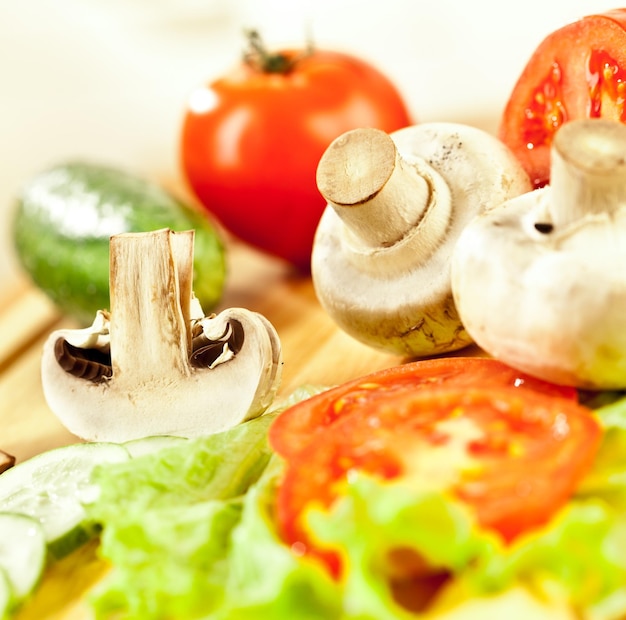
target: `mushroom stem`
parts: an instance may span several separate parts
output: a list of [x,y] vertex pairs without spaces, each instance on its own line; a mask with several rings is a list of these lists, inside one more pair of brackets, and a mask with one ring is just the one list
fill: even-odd
[[556,134],[551,152],[552,223],[555,228],[566,226],[590,214],[611,213],[626,203],[626,126],[621,123],[604,119],[591,119],[563,125]]
[[[418,168],[405,160],[399,153],[391,137],[381,130],[366,128],[347,132],[335,140],[321,158],[317,171],[317,182],[319,190],[341,219],[349,232],[351,244],[357,247],[384,248],[394,245],[414,229],[427,214],[432,192],[431,184]],[[447,218],[429,219],[433,229],[430,236],[438,240],[444,235],[447,224]]]
[[114,375],[121,381],[128,376],[134,384],[147,384],[160,377],[187,377],[190,373],[189,356],[191,344],[190,315],[192,288],[191,284],[194,234],[192,230],[176,233],[164,229],[149,233],[116,235],[110,240],[111,360]]

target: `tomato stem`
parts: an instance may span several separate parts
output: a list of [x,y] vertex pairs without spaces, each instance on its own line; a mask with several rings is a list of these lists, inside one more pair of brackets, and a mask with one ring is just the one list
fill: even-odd
[[244,54],[244,61],[252,67],[265,73],[273,73],[286,74],[293,70],[296,64],[303,58],[312,54],[313,50],[313,44],[309,42],[305,51],[300,54],[293,55],[281,52],[273,53],[269,53],[258,31],[253,29],[246,31],[248,47]]

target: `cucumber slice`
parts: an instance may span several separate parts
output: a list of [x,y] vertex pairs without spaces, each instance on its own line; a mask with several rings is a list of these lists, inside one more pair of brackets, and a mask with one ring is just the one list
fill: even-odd
[[168,435],[152,436],[128,441],[123,444],[130,454],[132,458],[138,458],[145,455],[150,454],[169,447],[180,444],[180,442],[189,440],[183,437]]
[[6,574],[15,603],[22,601],[34,591],[43,573],[46,561],[46,542],[43,529],[39,521],[29,516],[13,513],[0,513],[0,567]]
[[13,595],[5,569],[0,568],[0,620],[8,620],[11,614],[10,613],[13,607]]
[[63,557],[88,540],[95,532],[95,525],[87,521],[83,504],[94,500],[99,488],[90,482],[90,475],[96,465],[127,461],[130,457],[129,451],[120,444],[102,443],[75,444],[51,450],[22,462],[0,475],[0,505],[3,511],[28,515],[41,523],[48,549],[55,558]]

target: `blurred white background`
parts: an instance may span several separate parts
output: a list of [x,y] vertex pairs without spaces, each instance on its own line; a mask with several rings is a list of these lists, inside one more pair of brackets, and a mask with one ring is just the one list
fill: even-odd
[[177,139],[186,94],[198,83],[218,77],[239,60],[244,43],[243,28],[258,28],[269,46],[303,45],[310,32],[319,47],[333,48],[362,56],[387,73],[401,90],[416,119],[468,122],[494,132],[511,88],[534,48],[549,32],[581,16],[615,7],[600,0],[531,0],[495,3],[491,0],[376,0],[18,0],[0,0],[0,231],[0,281],[5,292],[16,278],[17,268],[11,248],[10,221],[15,196],[21,184],[44,167],[76,156],[121,166],[155,180],[174,181],[178,180]]

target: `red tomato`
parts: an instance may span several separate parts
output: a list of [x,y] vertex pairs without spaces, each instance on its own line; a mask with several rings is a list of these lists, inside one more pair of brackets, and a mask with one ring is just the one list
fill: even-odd
[[[320,158],[332,140],[348,130],[368,126],[390,132],[411,124],[406,107],[394,85],[376,69],[360,59],[337,52],[315,50],[310,53],[288,49],[273,56],[260,58],[258,53],[223,77],[191,93],[184,119],[180,144],[183,171],[191,188],[201,203],[221,221],[225,228],[244,241],[270,254],[286,259],[304,272],[309,272],[314,233],[325,204],[316,186],[315,173]],[[278,67],[267,66],[281,60]]]
[[500,137],[516,154],[538,188],[550,180],[550,147],[554,133],[565,122],[580,118],[603,117],[626,122],[626,9],[617,9],[600,14],[585,17],[550,34],[536,49],[515,85],[504,112],[499,132]]
[[471,357],[454,357],[422,360],[382,370],[346,383],[301,402],[282,413],[270,428],[270,443],[276,452],[290,459],[307,445],[313,435],[342,417],[360,409],[364,403],[377,403],[397,394],[409,394],[418,390],[442,387],[482,388],[495,387],[514,387],[577,400],[576,388],[555,385],[533,377],[512,368],[495,359]]
[[481,526],[499,533],[505,541],[510,541],[521,533],[544,524],[565,504],[594,459],[601,437],[601,429],[590,410],[569,399],[510,387],[492,388],[438,387],[433,389],[391,394],[385,399],[363,399],[359,405],[315,437],[301,453],[288,460],[286,473],[278,489],[276,515],[282,535],[287,543],[299,546],[300,550],[324,561],[335,576],[341,573],[340,556],[332,551],[317,549],[310,539],[303,519],[309,506],[326,508],[341,496],[355,470],[382,480],[401,480],[410,488],[447,491],[469,506]]

